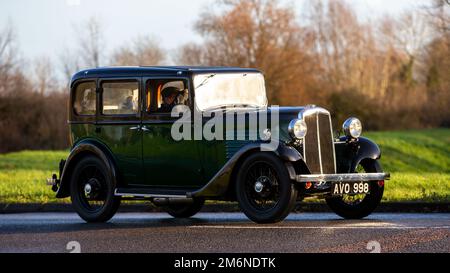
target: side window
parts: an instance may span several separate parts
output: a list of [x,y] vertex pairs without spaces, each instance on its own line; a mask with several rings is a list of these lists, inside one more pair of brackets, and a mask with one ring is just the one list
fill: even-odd
[[103,93],[102,94],[102,114],[107,115],[135,115],[138,113],[139,91],[139,82],[106,82],[102,84]]
[[[187,81],[179,80],[152,80],[147,83],[147,112],[164,113],[170,113],[175,106],[180,105],[189,105],[189,95]],[[156,98],[152,101],[151,98]]]
[[77,85],[75,93],[74,108],[76,115],[95,115],[96,111],[96,82],[84,82]]

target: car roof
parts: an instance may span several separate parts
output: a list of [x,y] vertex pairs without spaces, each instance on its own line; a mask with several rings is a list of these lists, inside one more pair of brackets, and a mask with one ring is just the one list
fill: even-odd
[[194,66],[136,66],[128,67],[123,66],[119,67],[102,67],[83,70],[76,73],[72,78],[72,82],[73,82],[79,79],[101,77],[129,77],[152,76],[179,76],[184,73],[187,75],[193,74],[214,73],[262,73],[258,69],[234,67]]

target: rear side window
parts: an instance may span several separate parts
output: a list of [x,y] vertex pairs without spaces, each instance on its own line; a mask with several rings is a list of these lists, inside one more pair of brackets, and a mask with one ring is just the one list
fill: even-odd
[[95,115],[96,111],[96,86],[95,82],[85,82],[77,85],[75,95],[74,108],[76,115]]
[[102,113],[105,115],[136,115],[138,112],[139,90],[139,82],[106,82],[102,84],[103,93],[102,98]]

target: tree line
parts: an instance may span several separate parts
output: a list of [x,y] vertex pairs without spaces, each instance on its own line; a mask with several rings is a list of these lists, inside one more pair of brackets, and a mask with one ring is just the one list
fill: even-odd
[[59,149],[68,147],[67,105],[68,83],[72,74],[81,69],[109,65],[164,65],[168,64],[254,67],[264,71],[270,104],[283,106],[313,104],[322,106],[332,111],[335,127],[350,115],[361,117],[367,130],[376,130],[448,127],[450,122],[450,7],[445,0],[435,0],[395,17],[386,15],[368,20],[360,18],[353,7],[343,0],[311,1],[300,7],[275,0],[219,0],[204,9],[194,26],[195,30],[202,38],[201,42],[187,43],[172,51],[162,48],[153,36],[142,36],[106,55],[103,25],[99,19],[92,18],[78,27],[84,31],[74,29],[78,39],[76,48],[64,49],[57,56],[58,62],[54,62],[48,56],[29,61],[20,57],[20,50],[13,27],[6,26],[0,33],[0,152],[28,149]]

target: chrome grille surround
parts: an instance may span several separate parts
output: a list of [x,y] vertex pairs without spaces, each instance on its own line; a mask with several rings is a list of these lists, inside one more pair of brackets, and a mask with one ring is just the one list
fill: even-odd
[[303,156],[307,166],[312,174],[336,174],[336,162],[334,140],[332,128],[331,116],[328,110],[318,107],[310,107],[299,113],[299,119],[303,119],[306,123],[308,127],[308,131],[303,142]]

